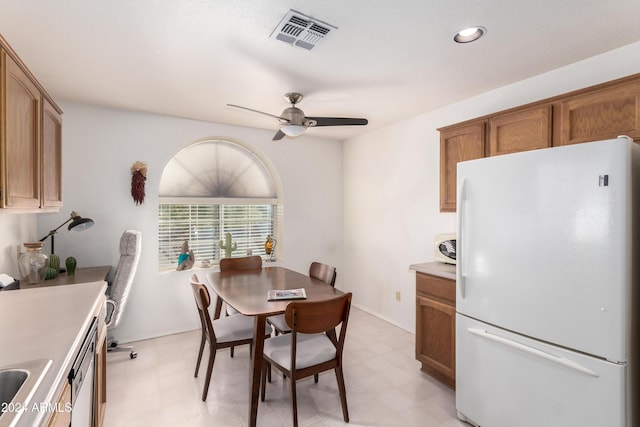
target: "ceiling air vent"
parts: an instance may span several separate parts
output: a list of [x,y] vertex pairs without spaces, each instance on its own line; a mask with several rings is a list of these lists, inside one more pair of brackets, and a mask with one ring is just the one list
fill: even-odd
[[338,28],[331,25],[305,15],[293,10],[289,11],[271,34],[270,38],[276,39],[287,43],[296,46],[311,50],[331,32]]

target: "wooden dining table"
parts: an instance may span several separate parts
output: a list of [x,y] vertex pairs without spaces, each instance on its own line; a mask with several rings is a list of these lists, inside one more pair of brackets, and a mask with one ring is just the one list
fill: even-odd
[[250,384],[249,427],[256,427],[264,343],[264,333],[267,317],[283,313],[291,300],[268,301],[268,291],[274,289],[282,290],[304,288],[306,295],[306,301],[319,301],[329,299],[343,293],[319,280],[283,267],[266,267],[261,269],[237,271],[213,272],[207,274],[207,280],[217,295],[229,305],[244,315],[255,317],[254,340],[251,370],[249,378]]

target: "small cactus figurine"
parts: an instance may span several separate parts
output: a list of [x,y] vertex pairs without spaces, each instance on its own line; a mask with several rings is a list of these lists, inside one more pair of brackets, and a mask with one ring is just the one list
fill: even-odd
[[237,244],[236,242],[232,242],[232,238],[231,233],[225,233],[225,240],[220,240],[219,245],[220,249],[224,250],[225,252],[225,258],[231,258],[231,253],[237,249]]
[[49,268],[47,269],[45,279],[47,280],[55,278],[58,274],[60,269],[60,260],[59,256],[55,254],[51,254],[49,257]]
[[46,270],[45,276],[45,280],[48,280],[53,279],[58,276],[59,271],[54,268],[48,267]]
[[71,256],[66,258],[65,263],[66,268],[67,272],[67,275],[73,275],[75,272],[77,262],[75,258]]

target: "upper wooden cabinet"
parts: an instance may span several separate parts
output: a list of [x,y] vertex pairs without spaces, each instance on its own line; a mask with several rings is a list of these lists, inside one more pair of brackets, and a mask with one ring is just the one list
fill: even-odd
[[[640,73],[631,76],[508,110],[439,129],[440,133],[440,212],[456,212],[456,162],[479,157],[512,153],[555,146],[587,142],[615,138],[620,135],[626,135],[640,143]],[[485,122],[489,128],[485,133]]]
[[551,104],[524,110],[498,115],[489,119],[489,156],[530,150],[549,147],[552,145],[552,107]]
[[42,175],[41,186],[42,202],[42,207],[62,207],[62,201],[62,124],[61,115],[47,100],[43,100],[42,128],[42,151],[41,155]]
[[443,212],[455,212],[456,200],[457,163],[461,161],[470,160],[483,157],[485,150],[485,121],[481,121],[440,129],[440,210]]
[[561,130],[558,145],[565,145],[614,138],[620,135],[626,135],[637,141],[640,140],[640,80],[636,80],[619,84],[613,84],[582,94],[571,96],[560,102],[561,110],[560,126]]
[[2,52],[3,78],[2,86],[4,94],[2,115],[4,116],[2,135],[2,178],[3,183],[2,196],[3,208],[38,208],[40,204],[40,177],[39,172],[41,95],[37,88],[15,61]]
[[5,40],[0,35],[0,208],[10,209],[21,212],[57,211],[62,205],[62,128],[61,111]]

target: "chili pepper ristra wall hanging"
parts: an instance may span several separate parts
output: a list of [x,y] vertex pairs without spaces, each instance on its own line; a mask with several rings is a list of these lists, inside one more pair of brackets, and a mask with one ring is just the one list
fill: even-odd
[[131,168],[132,177],[131,186],[131,194],[136,205],[142,204],[144,202],[145,192],[145,184],[147,172],[147,167],[146,163],[140,161],[136,161]]

